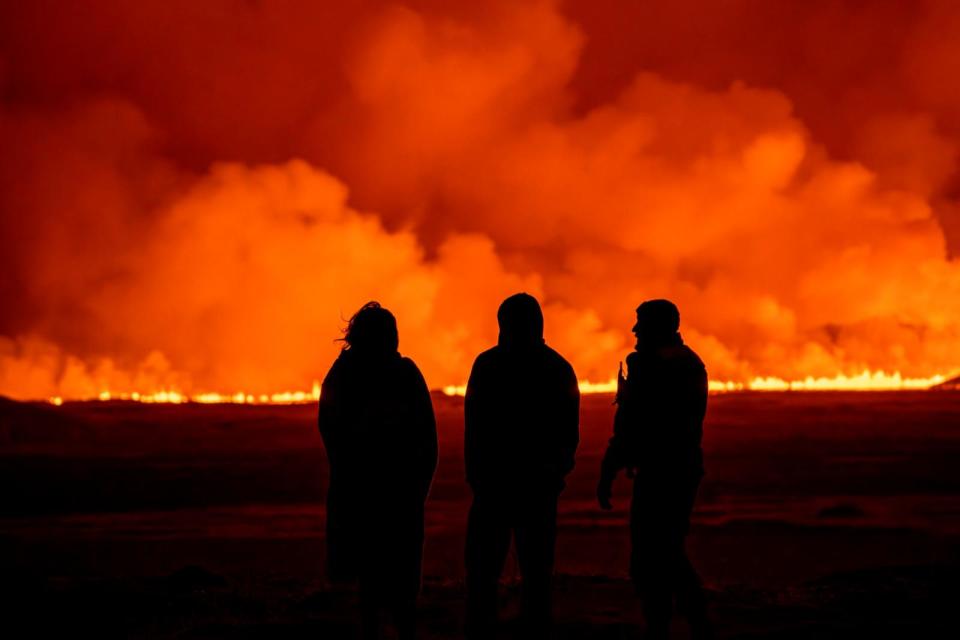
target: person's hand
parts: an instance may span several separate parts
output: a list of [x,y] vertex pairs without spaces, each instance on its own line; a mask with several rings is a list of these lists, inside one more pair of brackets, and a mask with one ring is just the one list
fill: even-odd
[[613,507],[610,500],[612,495],[611,483],[602,479],[597,486],[597,497],[598,503],[601,509],[607,511],[611,510]]

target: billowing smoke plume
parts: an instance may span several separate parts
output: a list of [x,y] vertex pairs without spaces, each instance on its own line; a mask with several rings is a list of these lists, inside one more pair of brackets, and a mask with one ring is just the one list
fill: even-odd
[[335,357],[343,321],[366,300],[377,299],[398,315],[402,351],[418,361],[432,387],[464,382],[474,355],[496,341],[496,307],[507,294],[526,289],[545,305],[548,341],[571,359],[581,378],[606,381],[631,345],[632,310],[643,299],[668,296],[681,306],[684,336],[704,356],[713,378],[798,377],[885,368],[920,377],[960,367],[960,226],[957,165],[960,136],[960,87],[950,70],[960,64],[960,9],[948,2],[890,4],[880,11],[830,2],[649,3],[450,3],[220,2],[11,3],[0,10],[0,274],[0,394],[27,397],[94,395],[101,390],[272,391],[310,387]]

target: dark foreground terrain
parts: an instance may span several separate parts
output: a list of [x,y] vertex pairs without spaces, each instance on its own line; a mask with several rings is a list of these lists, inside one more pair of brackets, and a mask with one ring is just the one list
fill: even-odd
[[[325,461],[311,406],[275,407],[69,403],[61,407],[0,401],[0,485],[4,494],[0,526],[0,596],[5,637],[95,634],[100,637],[353,638],[353,593],[327,589],[323,580],[323,505]],[[688,547],[711,592],[711,606],[721,638],[957,637],[954,615],[960,566],[960,391],[939,392],[730,394],[712,397],[705,438],[708,473],[698,503]],[[561,502],[556,605],[559,638],[636,638],[644,625],[625,573],[628,550],[624,517],[629,487],[620,479],[614,513],[602,513],[592,504],[596,472],[613,415],[609,396],[584,398],[582,440],[576,468]],[[425,638],[458,638],[462,612],[462,546],[468,498],[461,463],[462,400],[436,396],[442,456],[428,507],[422,618]],[[516,610],[516,566],[509,561],[503,590],[505,638]],[[677,622],[675,636],[686,637],[683,625]]]

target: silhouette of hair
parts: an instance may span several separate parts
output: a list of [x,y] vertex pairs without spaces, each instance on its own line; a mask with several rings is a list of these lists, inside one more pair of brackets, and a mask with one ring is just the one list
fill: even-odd
[[679,331],[680,319],[679,311],[675,304],[665,299],[656,299],[643,302],[637,309],[637,323],[644,336],[654,339],[671,337]]
[[544,318],[538,301],[532,296],[524,292],[509,297],[500,305],[497,315],[500,332],[499,342],[503,345],[532,344],[543,343],[543,336]]
[[382,352],[391,353],[398,351],[399,342],[398,331],[395,317],[390,311],[384,308],[376,301],[370,301],[362,306],[350,319],[344,333],[342,340],[346,342],[346,349],[372,353]]

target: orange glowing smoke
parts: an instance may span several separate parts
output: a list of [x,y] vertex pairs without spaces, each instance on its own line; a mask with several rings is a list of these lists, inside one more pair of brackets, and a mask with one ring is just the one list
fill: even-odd
[[621,3],[608,2],[368,3],[104,2],[4,3],[0,17],[0,394],[21,398],[115,398],[263,401],[286,389],[309,389],[336,356],[342,320],[370,298],[392,309],[399,319],[402,351],[416,360],[433,388],[463,385],[475,354],[496,341],[495,309],[504,296],[525,289],[544,302],[548,341],[601,391],[632,344],[633,308],[645,298],[670,297],[682,308],[684,338],[705,358],[716,389],[925,387],[960,368],[960,207],[957,200],[960,85],[949,72],[960,64],[960,7],[950,2],[893,3],[862,8],[829,2]]

